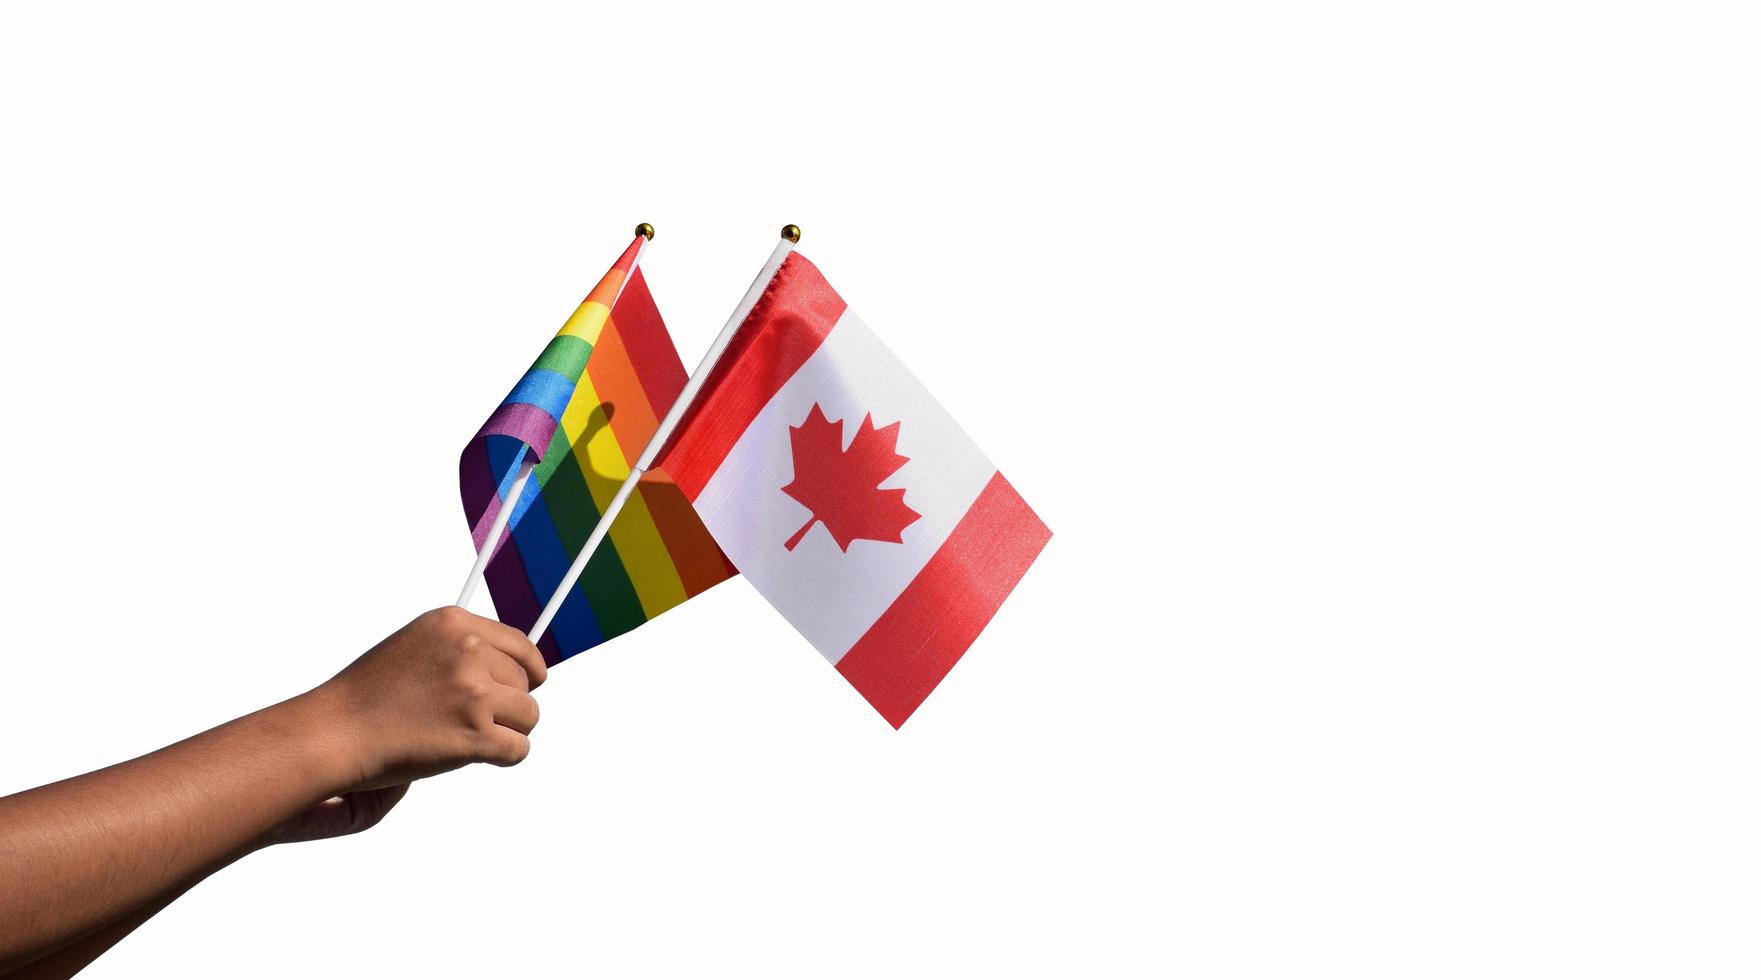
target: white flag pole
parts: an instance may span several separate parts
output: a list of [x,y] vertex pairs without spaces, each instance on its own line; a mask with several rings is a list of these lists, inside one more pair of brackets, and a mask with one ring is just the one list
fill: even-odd
[[[523,446],[519,457],[509,471],[514,478],[507,494],[502,498],[495,517],[465,581],[455,605],[466,607],[481,582],[487,566],[521,496],[535,464],[530,451]],[[636,227],[635,234],[643,239],[628,273],[620,284],[608,310],[614,309],[623,289],[635,275],[644,254],[655,233],[652,225],[645,222]],[[540,450],[546,447],[531,447]]]
[[584,571],[589,560],[606,535],[642,475],[652,466],[654,459],[688,409],[738,328],[750,313],[799,239],[800,231],[794,224],[782,229],[781,239],[695,370],[607,507],[529,633],[528,638],[535,643],[541,638]]
[[461,607],[467,606],[482,579],[486,568],[521,496],[534,466],[531,454],[522,447],[519,457],[511,471],[516,474],[511,487],[500,505],[455,604]]

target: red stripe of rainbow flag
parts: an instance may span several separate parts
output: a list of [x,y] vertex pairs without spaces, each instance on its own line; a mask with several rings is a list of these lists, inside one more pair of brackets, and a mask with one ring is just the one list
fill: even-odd
[[[502,621],[528,631],[684,384],[686,373],[637,264],[643,239],[638,237],[599,282],[465,449],[461,457],[461,496],[476,545],[481,547],[523,455],[532,454],[537,462],[484,576]],[[735,573],[679,489],[663,473],[646,473],[539,644],[549,662],[554,663],[628,631]]]

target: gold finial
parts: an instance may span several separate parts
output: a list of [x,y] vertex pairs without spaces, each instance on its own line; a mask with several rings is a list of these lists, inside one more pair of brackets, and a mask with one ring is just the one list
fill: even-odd
[[655,229],[650,223],[644,222],[637,225],[635,229],[635,234],[651,240],[655,237]]
[[788,240],[792,243],[798,243],[801,235],[801,231],[799,227],[793,224],[787,224],[781,230],[781,237]]

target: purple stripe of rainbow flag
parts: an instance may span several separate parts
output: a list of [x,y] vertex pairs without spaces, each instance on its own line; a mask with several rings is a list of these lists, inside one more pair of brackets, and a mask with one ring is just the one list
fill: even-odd
[[[461,496],[478,548],[509,491],[520,459],[529,456],[537,462],[484,576],[502,621],[527,631],[684,384],[687,376],[637,264],[643,239],[637,238],[594,288],[464,450],[461,459]],[[645,475],[539,646],[552,664],[630,630],[735,573],[677,487],[661,473]]]

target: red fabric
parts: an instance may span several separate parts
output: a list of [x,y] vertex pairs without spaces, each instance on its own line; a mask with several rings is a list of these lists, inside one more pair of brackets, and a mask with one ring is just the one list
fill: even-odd
[[735,334],[655,464],[673,478],[688,499],[695,501],[717,468],[760,411],[816,350],[844,312],[846,305],[811,262],[792,252]]
[[687,374],[662,320],[639,267],[626,286],[612,317],[620,326],[618,333],[656,417],[661,417],[669,410],[686,383]]
[[848,552],[851,543],[858,538],[886,542],[902,542],[902,530],[922,516],[903,503],[905,488],[879,489],[879,485],[909,460],[895,452],[900,422],[876,430],[871,416],[865,416],[845,450],[843,446],[844,422],[829,422],[819,404],[815,403],[803,424],[790,428],[794,479],[781,490],[811,510],[811,517],[784,546],[791,551],[813,525],[822,521],[842,551]]
[[984,628],[1050,538],[1050,531],[999,472],[989,483],[946,540],[912,582],[837,664],[837,669],[897,729],[940,682]]

